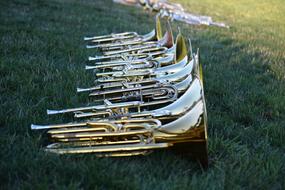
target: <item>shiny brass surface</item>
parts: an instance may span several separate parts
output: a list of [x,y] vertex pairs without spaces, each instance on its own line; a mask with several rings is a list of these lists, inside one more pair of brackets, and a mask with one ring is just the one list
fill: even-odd
[[89,42],[89,47],[102,49],[103,56],[89,57],[91,65],[86,66],[87,70],[95,69],[96,85],[88,88],[77,88],[78,93],[89,93],[89,103],[80,107],[57,110],[47,110],[47,114],[51,115],[58,114],[71,114],[75,121],[64,124],[40,125],[31,125],[32,130],[46,130],[52,143],[45,148],[47,152],[63,154],[91,153],[99,157],[108,157],[127,156],[146,155],[157,149],[167,148],[180,151],[184,154],[189,153],[200,160],[203,165],[207,166],[208,161],[207,154],[207,118],[202,77],[202,69],[199,58],[199,51],[193,54],[190,39],[188,47],[182,33],[177,34],[175,43],[173,43],[173,35],[169,25],[164,37],[162,33],[160,21],[157,16],[155,30],[145,35],[139,35],[135,32],[128,32],[84,38]]
[[162,31],[161,22],[159,16],[157,16],[156,19],[155,29],[148,33],[144,35],[139,35],[135,32],[128,32],[113,34],[100,36],[86,37],[83,39],[86,41],[92,44],[90,44],[85,47],[90,48],[107,48],[117,46],[127,46],[133,43],[138,44],[146,42],[151,41],[159,40],[163,38]]
[[[154,69],[158,72],[169,72],[166,70],[177,67],[178,69],[179,65],[181,69],[187,60],[187,52],[181,50],[181,46],[185,47],[185,41],[181,34],[179,34],[173,47],[169,49],[160,47],[156,47],[152,49],[147,49],[139,51],[138,53],[148,54],[148,55],[156,51],[166,51],[171,60],[167,60],[165,56],[152,59],[151,58],[142,60],[131,60],[125,59],[125,61],[116,61],[102,62],[98,63],[93,66],[86,66],[87,70],[93,69],[97,69],[98,72],[96,74],[97,77],[116,75],[124,73],[126,74],[133,71],[138,72],[146,72],[146,75],[150,75],[148,73],[149,69]],[[169,65],[169,63],[176,64],[173,66],[163,67]],[[110,71],[105,71],[106,68]]]

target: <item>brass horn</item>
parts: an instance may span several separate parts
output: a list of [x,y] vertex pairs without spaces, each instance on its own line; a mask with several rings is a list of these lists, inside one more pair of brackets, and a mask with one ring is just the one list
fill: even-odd
[[[156,20],[156,25],[155,29],[148,33],[144,35],[139,35],[135,32],[127,32],[115,34],[99,36],[89,37],[85,37],[84,40],[89,42],[93,44],[94,45],[88,45],[85,47],[90,48],[105,48],[109,46],[114,47],[114,43],[118,43],[116,44],[120,46],[125,46],[124,43],[126,43],[126,45],[131,42],[145,42],[150,41],[159,40],[162,38],[162,34],[161,23],[160,19],[157,15]],[[118,44],[122,43],[121,44],[121,45]]]
[[[147,68],[155,68],[167,65],[178,62],[181,58],[178,57],[185,57],[186,55],[187,50],[183,52],[181,49],[176,48],[176,44],[180,45],[181,44],[183,40],[177,37],[175,45],[171,41],[172,47],[169,49],[156,47],[147,49],[141,50],[137,53],[144,54],[146,54],[154,56],[154,52],[158,53],[157,51],[161,50],[163,52],[168,52],[162,54],[158,57],[154,58],[149,57],[145,59],[140,59],[130,60],[126,59],[123,61],[114,61],[95,63],[96,64],[92,66],[90,65],[86,66],[86,70],[96,69],[101,71],[99,73],[98,76],[104,76],[103,72],[101,70],[106,70],[104,69],[121,71],[142,69]],[[173,42],[172,37],[167,37],[168,39],[167,41],[171,40]],[[175,54],[178,55],[175,60]],[[111,73],[107,74],[110,75]],[[180,33],[179,36],[181,35]]]
[[[141,63],[139,67],[138,66],[136,67],[137,62],[135,62],[135,64],[128,63],[130,62],[122,63],[120,62],[116,68],[114,63],[110,66],[106,65],[103,69],[110,68],[111,70],[112,71],[104,72],[100,72],[96,73],[97,78],[99,76],[98,81],[103,82],[110,81],[111,78],[115,79],[115,81],[121,79],[128,79],[139,76],[149,77],[150,76],[159,76],[161,75],[173,73],[184,68],[188,61],[187,50],[186,46],[185,41],[182,35],[179,33],[176,40],[175,48],[172,54],[173,54],[173,65],[163,66],[163,64],[159,64],[159,62],[154,60],[155,62],[154,66],[144,67]],[[103,65],[98,65],[93,67],[88,65],[88,69],[95,68],[99,69],[97,68]],[[120,67],[125,63],[125,67]],[[120,69],[124,69],[125,70],[120,70]],[[147,62],[145,63],[149,63],[151,62]],[[108,77],[107,79],[105,78]]]
[[52,142],[44,149],[48,152],[60,154],[92,153],[98,157],[146,155],[158,149],[170,148],[184,154],[189,153],[200,160],[203,166],[207,166],[208,162],[207,151],[207,117],[203,85],[202,68],[200,63],[199,50],[193,55],[190,39],[188,48],[180,31],[174,44],[172,35],[169,31],[162,38],[159,18],[156,18],[155,38],[152,33],[141,36],[134,32],[127,32],[87,38],[84,39],[102,50],[103,56],[95,57],[94,65],[88,65],[85,69],[96,69],[96,85],[88,88],[78,88],[76,92],[84,92],[89,93],[89,103],[80,107],[58,110],[46,110],[49,115],[70,113],[73,117],[73,122],[61,124],[43,125],[31,125],[32,130],[47,130],[47,134]]
[[[117,103],[113,104],[108,102],[103,105],[99,105],[93,106],[74,108],[70,109],[58,110],[48,110],[48,114],[57,114],[62,113],[77,112],[89,110],[98,110],[100,111],[108,109],[127,108],[132,108],[136,107],[140,108],[143,107],[156,105],[165,103],[173,101],[169,96],[169,99],[158,100],[150,102],[144,102],[141,98],[141,101],[127,102],[125,102],[125,104],[121,103]],[[128,88],[124,90],[123,89],[119,90],[115,90],[106,92],[100,92],[96,94],[99,95],[105,95],[104,98],[105,100],[107,93],[111,94],[114,96],[115,93],[129,92],[132,90],[134,90],[131,92],[138,91],[142,96],[141,91],[151,87],[153,88],[155,86],[147,86],[143,87],[140,87],[131,89],[129,88]],[[194,66],[194,59],[187,64],[184,69],[179,72],[172,74],[172,77],[176,77],[184,74],[184,78],[188,74],[190,76]],[[173,95],[173,98],[177,97],[177,93],[174,89],[173,93],[167,93]],[[167,78],[167,74],[166,77],[161,76],[162,80],[166,78]],[[171,76],[170,74],[168,80],[170,80]],[[91,96],[95,94],[94,93],[92,94],[91,92]],[[172,88],[176,89],[175,87]]]
[[[207,149],[206,122],[205,105],[202,85],[200,79],[196,76],[192,83],[192,88],[180,98],[168,106],[153,111],[137,112],[127,119],[104,119],[92,122],[93,121],[70,124],[43,126],[31,125],[32,129],[49,129],[48,134],[56,143],[50,145],[45,149],[50,152],[62,154],[67,153],[94,153],[100,156],[114,156],[122,154],[133,155],[137,155],[137,151],[151,151],[157,148],[166,148],[172,146],[176,146],[180,149],[184,149],[189,145],[197,144],[200,148],[196,150],[196,156],[206,164],[207,158]],[[194,151],[190,149],[189,151]]]

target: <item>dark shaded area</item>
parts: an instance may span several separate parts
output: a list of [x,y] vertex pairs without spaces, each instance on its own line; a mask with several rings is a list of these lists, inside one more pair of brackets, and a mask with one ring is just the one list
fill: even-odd
[[87,56],[97,52],[85,50],[82,37],[89,34],[99,35],[112,32],[131,31],[147,32],[154,26],[153,17],[139,10],[113,4],[111,1],[41,1],[13,0],[0,3],[0,77],[0,174],[1,188],[25,189],[64,189],[96,189],[205,189],[211,187],[216,189],[237,187],[235,188],[284,189],[285,163],[284,151],[285,137],[285,84],[283,79],[279,80],[271,71],[271,64],[284,61],[283,57],[265,55],[252,47],[247,39],[238,41],[233,40],[231,33],[237,29],[226,30],[204,27],[195,27],[179,24],[183,33],[191,37],[194,49],[200,48],[201,60],[203,66],[205,91],[209,122],[209,150],[210,168],[204,172],[198,163],[179,156],[170,151],[159,151],[145,157],[119,158],[96,158],[92,155],[60,156],[45,153],[41,148],[46,137],[42,136],[43,132],[30,131],[30,123],[58,123],[67,119],[60,117],[46,117],[46,108],[57,108],[72,107],[84,102],[85,97],[76,95],[75,90],[76,86],[87,86],[93,83],[92,75],[85,72],[84,67]]

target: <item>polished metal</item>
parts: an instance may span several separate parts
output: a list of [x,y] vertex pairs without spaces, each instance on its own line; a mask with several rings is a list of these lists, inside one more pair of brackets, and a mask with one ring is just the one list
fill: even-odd
[[140,80],[148,78],[156,78],[161,77],[165,75],[169,75],[180,71],[181,70],[185,69],[186,66],[188,62],[188,58],[185,41],[182,35],[180,33],[177,37],[175,47],[172,51],[173,56],[173,60],[171,65],[164,66],[158,62],[155,63],[157,63],[157,67],[151,68],[147,67],[143,68],[142,66],[140,67],[136,67],[130,64],[128,68],[124,68],[123,70],[119,70],[116,68],[110,68],[112,69],[106,72],[103,71],[96,73],[98,83],[106,83],[120,81],[127,81],[129,82],[137,80],[138,77],[140,77]]
[[[187,56],[187,51],[181,51],[179,46],[185,46],[185,41],[181,34],[179,34],[175,42],[170,49],[165,48],[165,49],[160,48],[162,52],[168,52],[164,53],[160,57],[151,59],[151,58],[146,59],[142,60],[132,60],[125,59],[125,61],[115,61],[107,62],[103,63],[103,62],[98,63],[93,66],[88,65],[86,68],[88,70],[93,69],[97,69],[97,77],[104,76],[116,75],[133,71],[140,72],[146,72],[150,69],[154,69],[158,72],[163,72],[163,71],[167,72],[167,70],[175,67],[178,68],[178,67],[182,68],[183,64],[185,64],[185,59]],[[148,53],[146,50],[141,50],[140,53],[145,53],[149,54],[153,53],[152,49],[148,49]],[[171,64],[176,64],[168,67],[163,67]],[[159,47],[153,48],[157,51]],[[107,68],[108,72],[104,72]]]
[[135,32],[127,32],[115,34],[105,35],[101,36],[85,37],[84,40],[90,43],[85,47],[89,48],[110,48],[118,46],[122,46],[123,47],[128,46],[133,44],[134,45],[151,41],[161,40],[163,37],[161,23],[159,16],[156,16],[156,22],[155,29],[148,33],[144,35],[139,35]]
[[103,55],[89,58],[91,65],[86,66],[87,70],[95,70],[96,81],[97,85],[86,88],[77,88],[77,93],[89,93],[89,103],[80,107],[56,110],[47,110],[47,115],[64,114],[72,114],[73,122],[63,124],[41,125],[31,125],[32,130],[47,130],[47,134],[52,142],[44,149],[48,152],[62,154],[92,153],[99,157],[109,157],[147,155],[157,149],[169,148],[184,154],[190,153],[199,160],[206,167],[208,163],[207,152],[207,117],[203,86],[202,69],[199,58],[199,50],[196,54],[192,53],[191,41],[189,39],[188,48],[181,31],[177,36],[175,43],[173,43],[173,34],[170,28],[162,38],[160,22],[157,17],[155,31],[142,36],[134,32],[129,32],[84,38],[94,46],[102,50]]
[[178,21],[193,25],[201,25],[216,26],[220,27],[229,28],[229,26],[224,23],[220,22],[213,22],[212,17],[199,15],[190,13],[185,10],[184,9],[181,4],[170,2],[166,0],[113,0],[114,2],[123,4],[127,5],[140,6],[147,10],[154,12],[159,13],[160,17],[165,17],[169,18],[174,21]]

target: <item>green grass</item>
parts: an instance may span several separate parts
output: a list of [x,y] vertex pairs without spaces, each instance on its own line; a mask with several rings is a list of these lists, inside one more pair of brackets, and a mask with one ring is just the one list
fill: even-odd
[[47,117],[46,108],[62,108],[75,106],[85,101],[86,97],[76,95],[75,90],[76,86],[88,86],[92,84],[93,76],[85,72],[84,67],[88,55],[97,53],[85,49],[82,37],[89,34],[97,35],[125,31],[138,31],[143,34],[149,31],[154,25],[154,15],[135,8],[114,4],[109,0],[86,0],[82,1],[70,0],[10,0],[0,2],[0,144],[0,189],[154,189],[285,189],[285,183],[285,25],[285,4],[283,0],[262,0],[258,1],[248,0],[233,1],[225,0],[180,0],[184,7],[192,12],[213,16],[215,20],[224,21],[231,26],[230,30],[213,27],[194,26],[178,23],[173,24],[176,34],[178,25],[184,34],[192,39],[194,49],[200,48],[204,74],[206,99],[209,119],[209,148],[210,166],[208,170],[202,170],[197,162],[179,157],[171,152],[165,151],[156,152],[146,157],[116,158],[97,158],[92,155],[60,156],[45,153],[41,148],[47,142],[44,132],[30,131],[30,123],[56,123],[66,121],[67,118],[55,117]]

